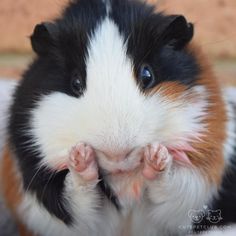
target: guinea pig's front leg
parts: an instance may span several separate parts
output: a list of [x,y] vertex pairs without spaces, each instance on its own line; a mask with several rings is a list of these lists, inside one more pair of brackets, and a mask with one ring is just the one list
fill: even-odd
[[[176,158],[175,153],[170,151],[165,146],[155,143],[144,148],[144,166],[142,172],[143,175],[146,180],[146,196],[148,200],[147,202],[147,211],[150,218],[150,222],[153,222],[154,227],[158,227],[158,231],[168,232],[162,235],[185,235],[186,227],[191,227],[191,220],[188,215],[188,212],[193,209],[196,210],[201,209],[205,203],[206,204],[209,199],[211,191],[208,183],[204,175],[194,166],[187,163],[184,164],[179,162],[180,158]],[[182,157],[183,162],[186,161]]]
[[84,236],[88,234],[88,232],[93,233],[89,231],[91,229],[96,230],[97,225],[98,221],[98,210],[101,205],[101,197],[97,185],[99,181],[98,168],[95,153],[92,147],[84,143],[81,143],[74,146],[70,151],[68,157],[68,161],[67,165],[69,172],[65,180],[65,187],[64,194],[65,198],[69,200],[70,208],[72,212],[72,216],[75,222],[72,223],[79,226],[80,231],[84,232]]
[[146,179],[150,180],[154,180],[160,172],[169,171],[172,163],[172,157],[169,153],[166,147],[161,144],[157,143],[154,143],[149,145],[144,148],[144,164],[143,175]]

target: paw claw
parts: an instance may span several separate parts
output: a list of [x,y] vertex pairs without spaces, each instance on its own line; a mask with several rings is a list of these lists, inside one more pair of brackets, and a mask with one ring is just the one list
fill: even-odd
[[160,172],[164,171],[171,160],[169,153],[166,147],[160,144],[156,143],[156,144],[149,145],[145,148],[144,153],[144,166],[143,173],[144,177],[145,177],[150,180],[154,179],[157,175]]
[[98,178],[98,169],[93,149],[90,146],[83,143],[80,143],[72,148],[69,157],[69,161],[68,165],[72,171],[77,172],[84,180],[89,181],[94,180]]

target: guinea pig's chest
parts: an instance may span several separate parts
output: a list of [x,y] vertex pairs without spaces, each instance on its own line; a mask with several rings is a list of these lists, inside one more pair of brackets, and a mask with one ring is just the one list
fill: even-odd
[[113,191],[115,196],[116,196],[121,206],[121,207],[128,208],[129,208],[135,205],[133,204],[139,203],[142,201],[146,186],[145,185],[144,179],[139,169],[136,169],[131,172],[127,173],[120,173],[112,174],[106,177],[106,180],[109,185]]

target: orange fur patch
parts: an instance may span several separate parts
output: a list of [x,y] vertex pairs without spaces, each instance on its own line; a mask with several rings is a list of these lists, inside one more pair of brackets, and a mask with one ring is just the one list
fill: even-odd
[[3,158],[1,161],[0,176],[0,183],[1,191],[3,194],[4,199],[7,206],[11,211],[16,221],[18,228],[20,236],[33,236],[33,234],[29,232],[25,226],[21,223],[18,216],[17,215],[17,209],[22,200],[21,185],[21,181],[19,177],[17,176],[16,167],[14,162],[11,157],[10,152],[7,148],[4,153]]
[[3,194],[5,200],[7,205],[12,211],[12,212],[16,212],[16,207],[20,204],[22,197],[22,193],[21,195],[20,190],[21,182],[17,175],[14,162],[11,157],[10,155],[10,151],[9,150],[5,150],[1,165],[1,169],[0,173],[1,177],[0,179],[1,183],[1,187]]
[[189,49],[196,57],[201,67],[202,71],[198,80],[199,84],[204,85],[207,90],[209,107],[207,111],[207,116],[203,122],[207,125],[207,131],[205,132],[201,142],[196,143],[192,144],[193,148],[194,148],[198,151],[197,155],[193,153],[189,153],[192,163],[199,168],[210,181],[215,183],[220,184],[222,177],[224,166],[223,146],[226,139],[226,123],[227,121],[226,110],[222,95],[220,89],[220,85],[215,77],[210,65],[205,56],[201,53],[201,49],[193,44],[189,45]]
[[33,236],[35,235],[30,232],[28,230],[23,224],[19,223],[18,222],[19,235],[22,236]]
[[174,100],[180,97],[186,90],[186,86],[179,83],[179,82],[174,81],[172,82],[164,82],[159,84],[155,87],[149,91],[148,92],[149,95],[152,94],[158,93],[167,98],[168,99]]

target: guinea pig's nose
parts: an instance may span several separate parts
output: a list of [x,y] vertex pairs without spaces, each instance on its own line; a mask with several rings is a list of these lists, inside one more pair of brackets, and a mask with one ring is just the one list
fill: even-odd
[[102,151],[104,155],[105,155],[107,159],[118,162],[122,161],[127,158],[132,151],[133,150],[124,150],[120,151]]

